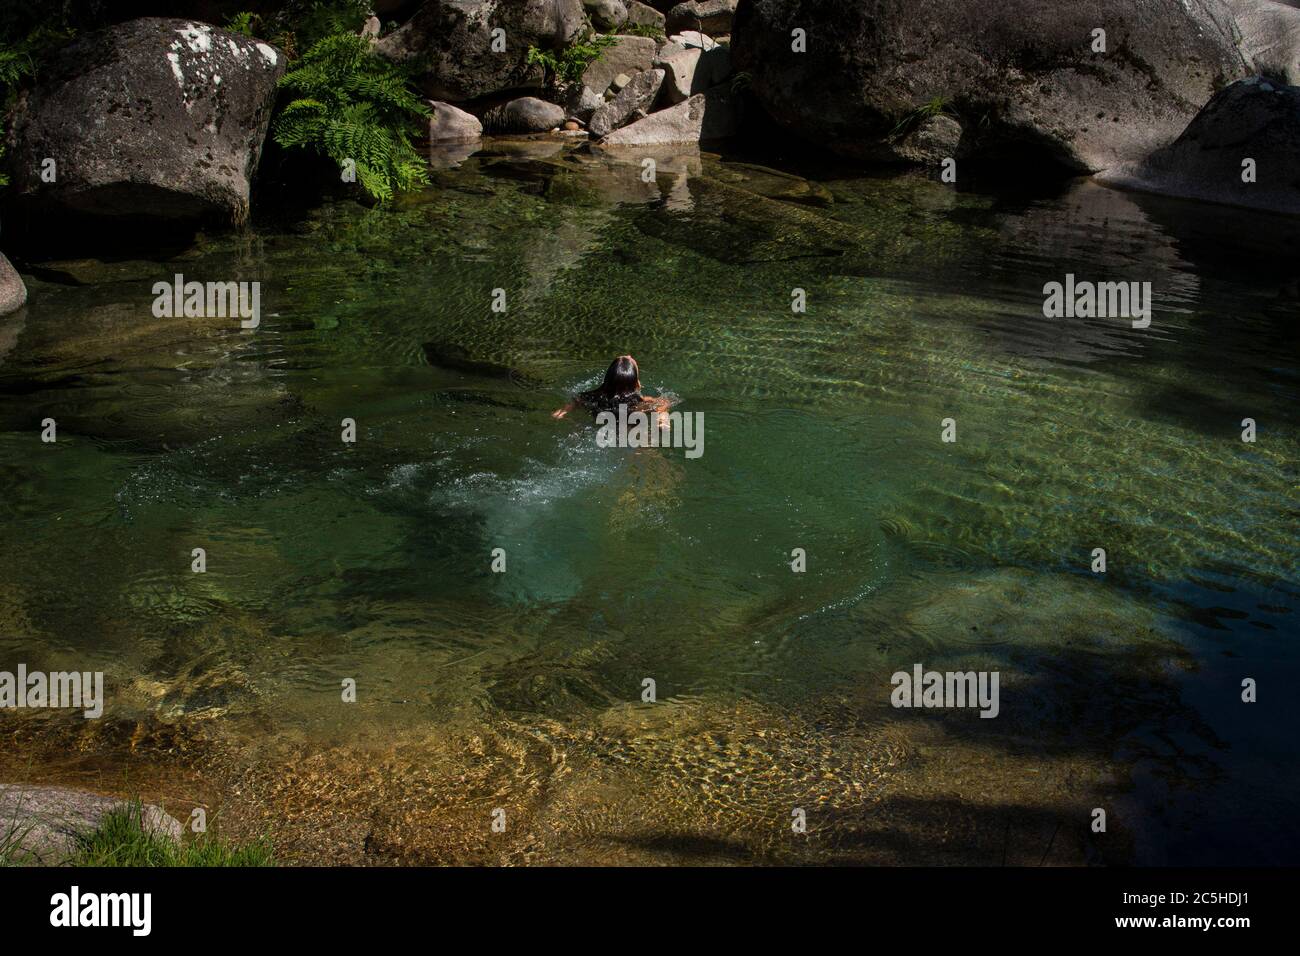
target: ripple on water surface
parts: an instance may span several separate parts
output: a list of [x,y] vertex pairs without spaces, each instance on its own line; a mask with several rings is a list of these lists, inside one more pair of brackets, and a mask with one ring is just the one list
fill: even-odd
[[[263,325],[255,334],[210,321],[151,321],[151,284],[182,267],[175,262],[61,263],[32,278],[32,302],[0,359],[1,660],[102,662],[122,712],[181,729],[196,720],[252,763],[215,760],[233,779],[272,780],[291,750],[316,762],[274,785],[265,813],[307,806],[329,779],[357,777],[355,801],[330,788],[339,840],[366,814],[391,859],[489,859],[471,833],[479,801],[506,790],[546,837],[505,851],[510,860],[787,859],[777,838],[795,800],[826,808],[821,859],[888,860],[863,813],[894,779],[915,806],[943,807],[940,773],[982,779],[1041,778],[1111,781],[1121,755],[1158,767],[1210,764],[1231,784],[1265,758],[1205,682],[1239,683],[1238,667],[1294,673],[1297,471],[1295,334],[1285,265],[1257,250],[1230,265],[1181,207],[1084,185],[1037,197],[959,192],[921,178],[807,180],[706,156],[666,156],[659,184],[641,183],[635,165],[503,148],[439,175],[430,190],[385,210],[326,205],[292,231],[205,240],[181,264],[188,275],[261,280]],[[704,416],[704,451],[599,449],[581,412],[557,422],[548,414],[629,350],[639,359],[646,388]],[[1008,698],[996,732],[887,709],[891,673],[943,662],[1004,668]],[[1149,330],[1118,319],[1044,319],[1041,287],[1065,277],[1152,282],[1155,306]],[[999,850],[973,797],[960,824],[921,813],[890,818],[916,836],[892,861],[921,858],[928,826],[969,828],[972,863]],[[422,842],[387,800],[465,822]],[[380,789],[360,768],[389,736],[396,775]],[[1045,783],[1016,793],[1023,806],[1066,801]],[[34,428],[47,414],[59,420],[60,442],[44,447]],[[343,677],[364,689],[354,710],[337,706]],[[458,799],[447,783],[460,772],[478,781]],[[1090,571],[1094,547],[1107,549],[1105,578]],[[1259,441],[1240,441],[1243,417],[1258,421]],[[638,704],[651,677],[663,707]],[[193,548],[206,549],[207,572],[192,573]],[[806,291],[808,311],[791,311],[793,289]],[[344,418],[356,422],[356,443],[340,441]]]

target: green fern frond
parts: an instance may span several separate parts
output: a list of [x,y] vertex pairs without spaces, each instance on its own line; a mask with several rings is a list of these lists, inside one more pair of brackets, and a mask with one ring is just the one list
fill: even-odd
[[407,73],[375,55],[367,39],[351,34],[335,33],[318,40],[280,81],[281,87],[296,95],[276,117],[272,137],[284,148],[308,148],[343,166],[353,162],[361,188],[381,202],[388,202],[396,192],[419,188],[428,182],[427,167],[411,141],[430,111],[410,87]]
[[246,11],[242,11],[232,15],[228,20],[225,28],[231,32],[240,34],[251,38],[255,36],[255,24],[260,24],[261,18],[258,14]]

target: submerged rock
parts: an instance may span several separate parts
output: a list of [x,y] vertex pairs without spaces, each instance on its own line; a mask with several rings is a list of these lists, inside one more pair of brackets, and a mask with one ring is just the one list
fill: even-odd
[[462,347],[454,343],[439,343],[431,342],[423,344],[422,350],[427,362],[433,366],[479,377],[508,380],[513,381],[521,377],[520,373],[509,367],[488,361],[476,360]]
[[[683,188],[677,197],[668,196],[663,208],[636,219],[637,229],[662,241],[690,249],[699,254],[724,263],[739,265],[797,260],[823,259],[822,270],[839,274],[869,274],[869,265],[855,259],[865,249],[879,245],[881,230],[863,230],[800,204],[772,198],[730,181],[737,177],[722,169],[723,178],[712,175],[712,164],[681,178]],[[695,215],[689,223],[671,212],[693,208]],[[658,172],[671,172],[662,162],[657,162]]]
[[834,198],[826,187],[818,183],[790,173],[754,164],[741,162],[729,162],[724,164],[720,163],[710,169],[711,176],[720,182],[736,185],[764,197],[818,207],[828,207],[834,205]]
[[[502,91],[540,88],[544,79],[541,68],[527,60],[530,47],[559,52],[582,32],[585,16],[582,0],[427,0],[404,26],[376,42],[376,52],[394,62],[417,64],[417,78],[430,98],[458,102]],[[493,50],[493,30],[504,30],[505,51]]]
[[[291,394],[258,362],[238,361],[233,357],[256,347],[254,334],[239,327],[240,318],[155,318],[149,310],[149,285],[141,286],[141,296],[127,301],[104,303],[90,301],[79,291],[41,283],[43,321],[29,322],[5,359],[4,370],[16,379],[53,388],[75,377],[86,401],[69,407],[59,416],[59,430],[126,442],[140,448],[177,447],[189,442],[205,440],[225,429],[252,429],[269,421],[286,422],[299,413]],[[103,402],[118,402],[123,374],[148,376],[151,383],[166,382],[167,400],[126,403],[113,415],[102,414]]]
[[[18,861],[41,865],[55,865],[65,862],[76,853],[79,838],[93,832],[109,812],[127,807],[126,801],[71,788],[0,784],[0,835],[11,836]],[[143,804],[140,823],[146,832],[178,842],[182,834],[181,823],[154,804]]]
[[1216,95],[1204,108],[1176,141],[1141,162],[1110,170],[1098,177],[1104,182],[1131,189],[1300,215],[1300,181],[1297,177],[1296,157],[1300,154],[1300,87],[1277,85],[1261,78],[1252,78],[1235,83]]
[[[752,93],[778,124],[841,155],[870,160],[897,158],[884,142],[903,120],[934,101],[949,105],[963,127],[969,155],[982,160],[1050,161],[1069,171],[1092,172],[1144,157],[1173,140],[1218,88],[1248,74],[1230,14],[1219,0],[1103,0],[1085,5],[1033,0],[931,0],[921,16],[912,0],[883,0],[870,4],[838,0],[804,3],[793,0],[752,0],[737,11],[732,47],[735,70],[749,73]],[[791,49],[802,35],[807,52]]]
[[0,316],[7,315],[23,307],[26,303],[27,291],[23,280],[4,254],[0,252]]
[[28,203],[53,204],[79,212],[112,215],[149,215],[164,219],[212,218],[238,224],[248,218],[250,181],[260,154],[286,57],[266,43],[200,23],[181,19],[143,18],[120,24],[87,36],[60,52],[40,74],[36,87],[19,100],[14,119],[11,162],[14,195]]

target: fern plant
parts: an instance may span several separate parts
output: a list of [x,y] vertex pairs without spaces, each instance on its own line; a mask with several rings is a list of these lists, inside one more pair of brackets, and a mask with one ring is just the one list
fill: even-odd
[[256,36],[255,29],[255,24],[260,24],[261,18],[258,14],[241,10],[230,17],[225,27],[228,31],[250,37]]
[[357,180],[367,193],[383,203],[392,199],[395,193],[419,188],[429,182],[427,165],[411,142],[419,132],[420,120],[431,115],[427,106],[409,89],[407,72],[372,54],[369,40],[350,33],[336,33],[314,43],[279,83],[294,96],[274,122],[273,135],[275,142],[285,148],[306,148],[328,157],[345,170],[354,163]]
[[291,64],[298,59],[300,51],[311,47],[322,39],[335,34],[358,32],[370,14],[371,0],[279,0],[274,9],[257,18],[259,30],[276,46],[283,50]]
[[617,42],[614,36],[592,36],[589,32],[586,37],[575,42],[558,53],[530,46],[527,55],[527,64],[540,64],[547,73],[548,81],[553,85],[574,83],[581,79],[588,66],[602,55],[605,50]]
[[[26,74],[31,72],[31,56],[18,46],[0,47],[0,111],[7,113],[12,91]],[[0,186],[8,186],[9,176],[0,167]],[[5,146],[5,136],[0,135],[0,162],[2,164]]]
[[[10,38],[8,29],[0,37],[0,159],[4,152],[4,144],[7,134],[3,120],[10,112],[19,87],[23,80],[36,72],[38,62],[72,38],[73,31],[60,23],[54,26],[41,24],[17,39]],[[9,185],[9,177],[0,170],[0,186]]]

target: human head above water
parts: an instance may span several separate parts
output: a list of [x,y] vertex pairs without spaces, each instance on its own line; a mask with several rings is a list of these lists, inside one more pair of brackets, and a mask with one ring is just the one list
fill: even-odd
[[615,359],[607,369],[602,384],[598,390],[605,398],[615,400],[638,395],[641,386],[638,365],[631,355],[622,355]]

